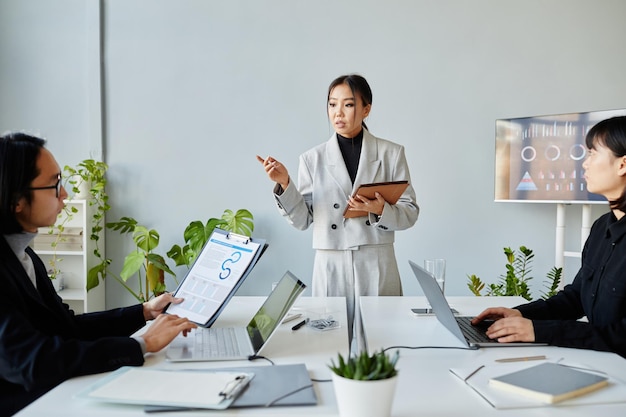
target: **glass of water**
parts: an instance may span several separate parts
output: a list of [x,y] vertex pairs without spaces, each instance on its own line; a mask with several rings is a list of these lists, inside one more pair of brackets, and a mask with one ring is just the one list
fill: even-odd
[[445,277],[446,259],[428,259],[424,261],[424,269],[428,272],[433,275],[441,290],[443,294],[445,290]]

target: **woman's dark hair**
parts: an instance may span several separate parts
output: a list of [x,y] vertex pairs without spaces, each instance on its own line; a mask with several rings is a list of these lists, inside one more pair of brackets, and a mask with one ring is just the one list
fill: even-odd
[[10,133],[0,137],[0,234],[6,234],[17,233],[23,230],[16,218],[14,210],[20,198],[24,197],[29,203],[33,195],[29,189],[32,182],[39,174],[37,167],[37,159],[45,143],[43,139],[22,133]]
[[[626,116],[618,116],[612,118],[606,119],[593,126],[589,131],[586,136],[585,142],[588,149],[594,149],[597,144],[605,146],[613,153],[615,157],[621,157],[626,156]],[[619,198],[609,202],[611,208],[626,212],[626,188]]]
[[[356,74],[349,74],[347,75],[343,75],[332,81],[328,88],[327,103],[330,97],[331,91],[337,86],[343,84],[348,85],[355,97],[360,96],[362,101],[363,106],[367,106],[368,104],[372,104],[372,92],[368,83],[364,77]],[[366,123],[362,122],[362,126],[367,129]]]

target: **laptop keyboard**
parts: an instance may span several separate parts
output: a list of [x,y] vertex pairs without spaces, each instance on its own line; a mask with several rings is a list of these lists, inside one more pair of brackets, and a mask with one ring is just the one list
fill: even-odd
[[194,349],[198,352],[203,352],[201,356],[208,357],[228,357],[243,356],[243,355],[239,348],[234,328],[218,328],[203,329],[195,332],[195,344]]
[[465,336],[469,341],[474,342],[485,342],[494,343],[495,341],[487,336],[485,332],[490,324],[483,325],[481,326],[482,323],[476,326],[472,325],[470,322],[473,317],[461,316],[456,316],[455,318]]

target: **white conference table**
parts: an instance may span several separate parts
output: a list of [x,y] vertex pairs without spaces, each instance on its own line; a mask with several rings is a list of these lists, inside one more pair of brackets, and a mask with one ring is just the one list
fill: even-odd
[[[463,416],[472,415],[505,417],[564,416],[623,417],[626,413],[626,397],[623,403],[613,404],[566,406],[552,406],[518,409],[495,409],[462,381],[450,372],[450,368],[473,366],[477,364],[495,364],[494,359],[543,355],[549,360],[563,359],[571,362],[583,364],[617,377],[626,376],[626,360],[618,355],[610,353],[548,346],[537,346],[485,348],[476,350],[456,349],[439,349],[435,347],[452,347],[463,348],[463,344],[453,336],[432,316],[415,316],[409,309],[427,306],[425,297],[361,297],[360,302],[366,340],[370,352],[393,346],[433,346],[425,349],[400,349],[398,382],[392,410],[392,417],[437,416]],[[449,304],[458,310],[461,315],[476,315],[485,308],[491,306],[512,307],[526,302],[522,297],[447,297]]]
[[[259,355],[270,358],[276,365],[304,363],[312,379],[331,379],[331,372],[327,366],[338,354],[347,355],[349,350],[346,323],[346,312],[345,297],[316,298],[312,297],[299,297],[291,311],[312,319],[324,318],[330,315],[341,323],[341,328],[325,331],[318,331],[305,326],[296,331],[290,329],[301,319],[282,324]],[[106,403],[76,398],[75,394],[102,378],[103,374],[74,378],[63,383],[18,413],[18,417],[37,416],[87,417],[98,416],[106,417],[119,416],[146,416],[142,406]],[[337,416],[338,412],[331,382],[315,382],[314,386],[318,401],[318,406],[279,407],[179,412],[156,413],[155,416],[167,417],[172,415],[193,416],[238,415],[265,416]],[[223,327],[236,326],[245,326],[266,298],[241,296],[232,299],[214,325]],[[169,369],[245,367],[250,366],[271,366],[268,361],[261,359],[250,361],[195,362],[172,363],[165,360],[165,351],[147,355],[144,366]]]
[[[608,372],[613,375],[626,375],[626,360],[610,353],[542,346],[470,350],[429,348],[413,350],[400,349],[399,378],[392,409],[392,417],[437,416],[462,416],[471,415],[512,417],[555,416],[586,416],[621,417],[626,414],[626,403],[600,405],[545,407],[529,409],[499,410],[492,407],[458,378],[450,373],[448,369],[478,362],[488,364],[499,358],[545,355],[550,359],[562,358]],[[341,298],[322,298],[300,297],[294,309],[312,319],[332,315],[344,325],[339,329],[321,332],[305,327],[295,332],[291,331],[292,322],[283,325],[261,354],[278,364],[304,363],[313,379],[330,379],[330,373],[327,366],[339,351],[345,355],[348,351],[345,309],[345,300]],[[441,346],[462,348],[462,344],[447,332],[434,316],[413,316],[409,308],[427,306],[424,297],[361,297],[361,305],[366,338],[370,352],[392,346]],[[141,406],[111,404],[75,398],[75,394],[99,379],[102,374],[71,379],[65,382],[20,412],[17,416],[103,416],[146,416]],[[314,386],[318,399],[318,406],[282,407],[163,413],[156,416],[214,416],[218,415],[257,416],[339,416],[331,382],[315,382]],[[235,297],[215,324],[221,326],[245,325],[265,297]],[[449,303],[463,314],[474,315],[489,305],[514,306],[525,301],[517,297],[448,297]],[[268,362],[259,360],[252,362],[195,362],[193,367],[206,368],[245,366],[269,366]],[[174,364],[165,361],[163,352],[148,356],[145,366],[172,369],[190,368],[190,363]]]

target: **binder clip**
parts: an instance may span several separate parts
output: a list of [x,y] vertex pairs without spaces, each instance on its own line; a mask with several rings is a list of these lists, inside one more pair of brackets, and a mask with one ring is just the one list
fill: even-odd
[[334,329],[339,327],[339,322],[335,320],[330,316],[327,318],[318,319],[314,320],[310,320],[307,324],[311,328],[322,331]]

